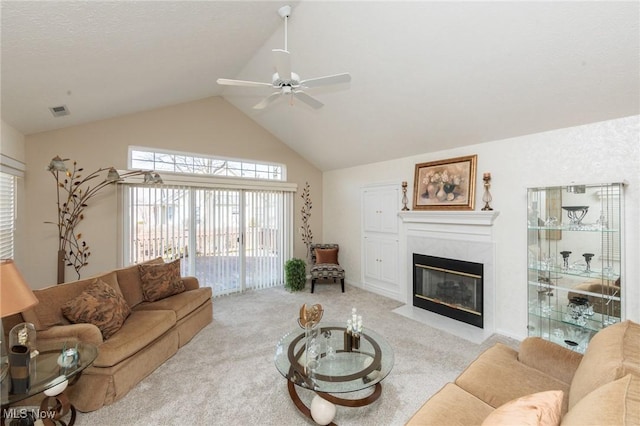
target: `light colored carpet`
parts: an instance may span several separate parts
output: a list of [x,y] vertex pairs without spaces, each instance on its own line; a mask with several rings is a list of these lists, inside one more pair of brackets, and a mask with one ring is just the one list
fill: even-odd
[[[276,369],[273,361],[275,346],[280,337],[298,326],[296,321],[301,304],[321,303],[324,309],[323,320],[345,322],[354,306],[363,317],[364,325],[384,336],[395,350],[395,366],[382,384],[383,390],[381,397],[371,405],[359,408],[339,407],[334,421],[339,425],[404,425],[426,400],[446,383],[453,380],[478,354],[498,341],[516,347],[519,342],[497,335],[478,345],[391,312],[402,303],[348,285],[343,295],[338,285],[316,285],[315,295],[308,290],[291,294],[281,287],[222,297],[214,299],[214,320],[175,355],[129,392],[122,400],[94,412],[78,414],[76,425],[304,425],[313,424],[299,413],[289,397],[285,380]],[[313,394],[303,389],[300,396],[309,405]]]

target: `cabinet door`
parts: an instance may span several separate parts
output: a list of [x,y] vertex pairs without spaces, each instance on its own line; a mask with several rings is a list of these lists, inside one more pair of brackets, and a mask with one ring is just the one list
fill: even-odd
[[399,201],[398,196],[398,189],[394,189],[382,190],[380,194],[381,208],[380,232],[398,233],[398,212],[399,208],[398,205]]
[[398,259],[398,242],[395,240],[372,238],[365,238],[364,249],[365,253],[365,271],[364,269],[365,278],[393,283],[397,283]]
[[380,274],[379,270],[380,268],[380,246],[377,240],[369,238],[365,238],[364,247],[364,256],[365,260],[364,265],[364,272],[365,278],[378,279]]
[[369,232],[373,232],[398,233],[398,205],[399,201],[398,196],[399,193],[397,188],[390,188],[386,187],[384,188],[366,189],[363,194],[363,211],[364,231]]
[[377,191],[373,190],[365,190],[363,195],[364,231],[379,232],[381,229],[381,221],[382,215],[381,204],[381,200]]
[[384,281],[395,283],[397,281],[398,273],[398,242],[394,240],[382,240],[380,243],[380,279]]

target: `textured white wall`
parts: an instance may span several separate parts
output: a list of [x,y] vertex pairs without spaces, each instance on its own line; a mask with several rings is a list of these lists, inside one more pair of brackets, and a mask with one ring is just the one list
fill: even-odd
[[492,172],[492,207],[500,212],[500,216],[496,219],[494,233],[497,243],[496,294],[496,329],[501,333],[519,338],[526,336],[527,281],[526,216],[526,188],[535,186],[628,181],[625,193],[625,218],[626,293],[625,300],[627,317],[640,322],[640,230],[638,218],[640,214],[640,116],[625,118],[480,144],[472,146],[327,172],[323,174],[324,196],[324,240],[341,244],[341,260],[347,272],[347,280],[356,285],[361,283],[361,209],[360,188],[367,184],[382,182],[409,182],[409,193],[413,186],[414,165],[418,163],[474,154],[478,155],[478,176],[476,184],[476,210],[482,207],[482,172]]

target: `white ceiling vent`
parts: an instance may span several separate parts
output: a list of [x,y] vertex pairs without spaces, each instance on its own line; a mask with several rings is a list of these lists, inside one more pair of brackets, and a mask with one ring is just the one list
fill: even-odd
[[70,113],[66,105],[61,105],[63,106],[59,106],[51,107],[49,109],[54,117],[59,117],[69,115]]

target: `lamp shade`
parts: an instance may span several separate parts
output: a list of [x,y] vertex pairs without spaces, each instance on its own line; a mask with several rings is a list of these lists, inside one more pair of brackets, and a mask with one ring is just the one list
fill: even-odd
[[1,260],[0,267],[0,317],[6,317],[24,311],[38,303],[38,300],[33,293],[18,270],[13,260]]

